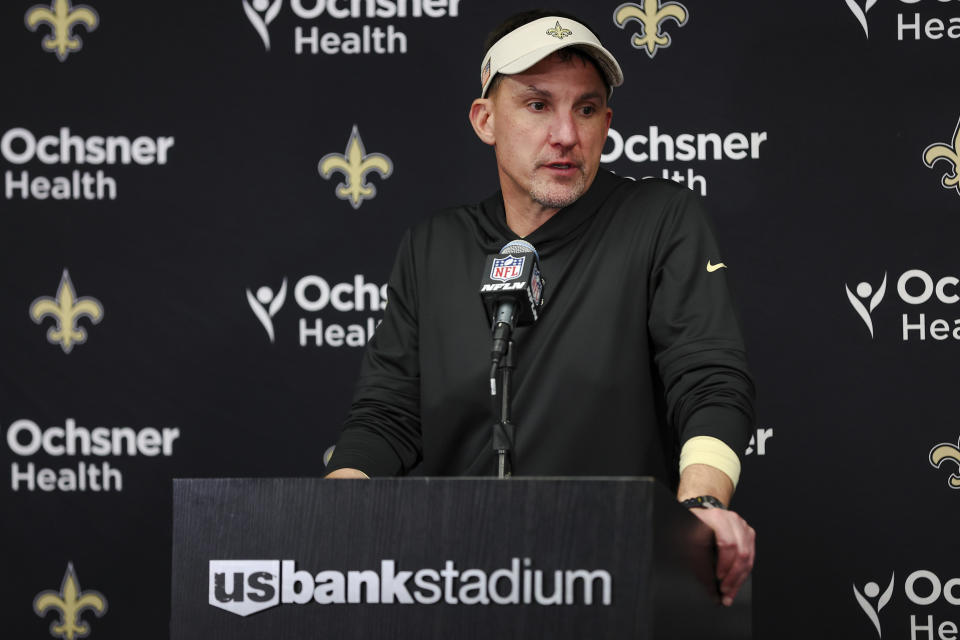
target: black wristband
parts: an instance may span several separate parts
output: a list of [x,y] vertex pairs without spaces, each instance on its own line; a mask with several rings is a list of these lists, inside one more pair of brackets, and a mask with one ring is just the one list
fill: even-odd
[[727,510],[727,508],[721,501],[714,497],[709,495],[704,495],[687,499],[681,502],[682,505],[688,508],[697,508],[710,509],[715,508]]

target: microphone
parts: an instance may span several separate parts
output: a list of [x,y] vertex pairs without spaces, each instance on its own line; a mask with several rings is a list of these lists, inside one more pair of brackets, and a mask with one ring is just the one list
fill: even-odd
[[498,254],[487,257],[480,288],[480,294],[490,319],[494,342],[492,352],[495,365],[507,350],[512,330],[517,326],[532,325],[538,320],[542,309],[545,281],[540,270],[538,253],[532,244],[524,240],[514,240],[503,246]]

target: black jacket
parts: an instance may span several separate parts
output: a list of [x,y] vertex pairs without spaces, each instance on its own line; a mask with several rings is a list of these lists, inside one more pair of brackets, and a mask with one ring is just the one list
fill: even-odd
[[[745,450],[753,424],[753,385],[746,365],[744,348],[727,287],[725,267],[708,272],[707,265],[723,262],[697,196],[687,189],[663,180],[631,181],[601,170],[587,193],[525,238],[537,248],[546,285],[543,313],[536,326],[516,329],[512,416],[517,427],[513,462],[516,475],[653,475],[675,486],[680,445],[692,436],[709,435],[725,441],[738,455]],[[517,237],[507,226],[500,193],[479,204],[446,210],[420,223],[403,237],[389,285],[385,318],[367,348],[351,411],[328,469],[355,467],[372,476],[414,473],[429,475],[493,475],[495,468],[490,429],[497,418],[489,395],[490,325],[478,293],[486,256]]]

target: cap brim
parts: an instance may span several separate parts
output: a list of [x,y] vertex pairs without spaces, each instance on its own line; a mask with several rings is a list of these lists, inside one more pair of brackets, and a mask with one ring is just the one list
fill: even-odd
[[597,62],[604,75],[606,82],[612,87],[622,86],[623,82],[622,71],[614,58],[606,49],[587,42],[572,42],[552,44],[535,49],[509,63],[502,66],[497,72],[509,75],[523,72],[534,66],[539,62],[553,53],[562,49],[573,47],[583,51]]
[[603,47],[592,31],[582,24],[571,19],[551,16],[535,20],[516,28],[492,45],[485,55],[481,68],[481,97],[485,97],[497,73],[509,75],[526,71],[556,51],[572,47],[590,56],[597,64],[610,90],[623,84],[622,70],[613,55]]

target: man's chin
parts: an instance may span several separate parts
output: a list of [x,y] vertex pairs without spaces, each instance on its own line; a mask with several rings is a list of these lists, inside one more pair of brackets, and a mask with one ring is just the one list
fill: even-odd
[[560,209],[569,206],[582,196],[586,189],[585,175],[580,174],[577,179],[568,184],[563,185],[554,183],[547,185],[534,185],[530,194],[533,200],[542,206],[554,209]]

